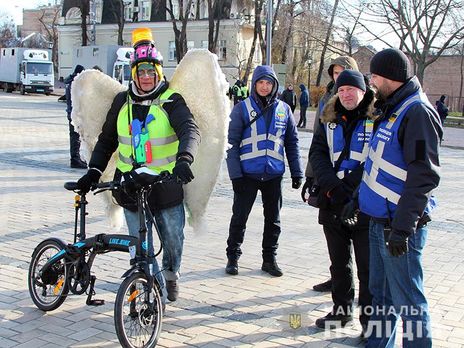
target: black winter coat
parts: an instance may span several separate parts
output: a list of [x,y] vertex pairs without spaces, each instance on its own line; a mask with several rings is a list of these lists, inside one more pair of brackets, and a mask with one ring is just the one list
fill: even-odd
[[[342,224],[337,216],[343,207],[343,205],[327,197],[327,193],[331,191],[338,186],[342,188],[350,197],[361,182],[364,165],[360,165],[342,179],[338,178],[330,158],[330,153],[325,128],[322,126],[317,128],[312,141],[309,156],[311,167],[313,168],[315,177],[321,189],[319,197],[320,206],[319,213],[319,223],[325,225]],[[372,90],[368,89],[362,101],[356,109],[348,112],[341,104],[337,94],[329,100],[324,108],[321,118],[322,124],[332,122],[343,125],[345,139],[351,139],[352,130],[357,122],[361,119],[365,119],[373,116],[374,112],[374,94]],[[358,217],[358,227],[368,225],[368,217],[363,214]],[[342,117],[346,117],[346,122]]]
[[[151,96],[143,98],[137,96],[132,92],[131,85],[128,91],[120,92],[114,99],[103,126],[89,163],[89,168],[96,168],[103,172],[105,169],[113,153],[117,150],[118,144],[117,122],[119,111],[126,102],[128,92],[134,101],[132,117],[142,120],[146,118],[150,106],[136,103],[147,99],[154,100],[168,88],[168,82],[162,88]],[[167,113],[170,123],[178,138],[179,142],[177,157],[183,156],[189,158],[192,163],[200,142],[200,133],[197,125],[193,117],[182,96],[177,93],[173,93],[170,98],[171,102],[163,104],[163,108]],[[162,209],[171,207],[180,204],[183,200],[183,191],[182,184],[175,182],[155,186],[149,197],[149,203],[151,208],[156,209]],[[122,206],[133,211],[137,210],[135,199],[120,190],[113,193],[116,200]],[[113,179],[119,181],[122,174],[117,168]]]

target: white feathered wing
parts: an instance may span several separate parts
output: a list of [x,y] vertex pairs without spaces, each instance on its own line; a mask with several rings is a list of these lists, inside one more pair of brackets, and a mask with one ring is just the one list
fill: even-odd
[[[88,161],[100,134],[108,112],[115,96],[126,88],[116,81],[107,75],[97,70],[85,70],[74,79],[71,90],[71,98],[73,102],[72,120],[77,132],[79,133],[81,141],[81,152],[84,158]],[[117,229],[121,228],[123,224],[123,213],[122,208],[114,203],[111,194],[108,190],[104,195],[109,222],[112,228]],[[102,181],[112,181],[116,166],[117,153],[114,153],[106,169],[101,178]]]
[[[228,84],[217,62],[217,56],[206,50],[189,50],[178,66],[169,85],[183,96],[200,129],[202,140],[192,168],[195,178],[191,183],[185,186],[185,203],[189,215],[188,222],[196,232],[207,230],[204,216],[209,199],[217,179],[225,151],[228,116],[230,112],[230,103],[226,95]],[[72,119],[77,131],[81,137],[83,155],[88,161],[100,133],[108,111],[116,94],[126,89],[108,76],[96,70],[86,70],[77,76],[73,83],[71,91],[73,103]],[[115,228],[121,227],[123,220],[122,208],[114,204],[110,194],[106,198],[110,224]],[[115,152],[101,179],[105,181],[112,179],[116,165],[116,154]]]
[[217,56],[204,49],[189,50],[177,67],[170,84],[171,87],[183,96],[200,129],[201,135],[201,143],[192,167],[195,178],[192,182],[184,186],[185,192],[185,202],[189,216],[188,222],[196,232],[207,230],[204,216],[209,199],[215,185],[226,149],[226,138],[228,122],[230,111],[230,102],[226,94],[229,86],[217,60]]

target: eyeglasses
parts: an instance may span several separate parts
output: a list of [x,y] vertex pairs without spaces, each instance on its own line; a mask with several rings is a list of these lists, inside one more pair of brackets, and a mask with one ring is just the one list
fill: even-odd
[[138,69],[137,71],[137,75],[140,77],[148,76],[149,77],[155,77],[156,73],[157,72],[153,69]]

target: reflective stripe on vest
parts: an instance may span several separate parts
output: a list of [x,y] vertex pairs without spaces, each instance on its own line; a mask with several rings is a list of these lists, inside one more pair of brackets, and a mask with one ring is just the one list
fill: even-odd
[[[152,161],[144,164],[157,172],[166,170],[171,172],[175,164],[179,142],[176,135],[169,122],[168,115],[162,107],[163,103],[171,101],[168,98],[175,92],[169,88],[157,99],[151,102],[147,115],[152,114],[155,119],[145,126],[148,132],[152,155]],[[122,172],[126,172],[132,170],[133,158],[133,151],[132,138],[129,132],[129,106],[127,101],[120,110],[118,116],[117,124],[118,136],[118,155],[117,168]],[[130,101],[131,111],[133,103]]]
[[[371,135],[373,127],[373,121],[369,119],[365,119],[357,121],[357,124],[351,136],[350,143],[350,149],[349,156],[341,162],[337,175],[341,179],[347,174],[357,167],[361,163],[365,162],[368,153],[370,133]],[[330,122],[324,124],[327,136],[327,141],[332,165],[335,166],[335,164],[339,158],[345,146],[345,139],[342,125]]]
[[378,128],[371,138],[368,156],[366,160],[364,173],[360,188],[359,198],[361,211],[371,216],[381,218],[392,218],[403,191],[407,175],[407,166],[404,159],[402,151],[402,147],[398,139],[398,131],[402,121],[409,108],[416,103],[422,103],[431,106],[426,97],[422,92],[417,92],[404,101],[388,119],[381,122]]
[[245,173],[256,173],[281,174],[285,171],[284,158],[284,138],[288,115],[287,115],[285,107],[279,100],[274,110],[274,115],[268,130],[267,127],[265,117],[258,115],[257,108],[252,105],[251,98],[247,98],[244,102],[245,115],[244,122],[248,123],[252,122],[254,118],[259,116],[256,121],[252,123],[244,131],[243,139],[240,145],[240,157],[242,168]]

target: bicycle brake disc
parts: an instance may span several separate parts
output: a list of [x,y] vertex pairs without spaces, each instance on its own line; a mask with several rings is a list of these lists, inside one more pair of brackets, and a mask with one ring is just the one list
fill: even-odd
[[86,262],[79,262],[76,264],[71,265],[69,273],[70,287],[70,291],[74,294],[79,295],[85,293],[90,284],[90,269]]

